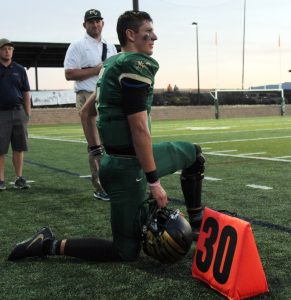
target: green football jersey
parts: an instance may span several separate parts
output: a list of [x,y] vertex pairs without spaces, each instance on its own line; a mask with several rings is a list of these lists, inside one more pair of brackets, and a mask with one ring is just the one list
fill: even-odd
[[[120,53],[106,60],[100,74],[97,84],[97,108],[99,113],[97,119],[97,125],[102,143],[105,147],[126,148],[133,146],[127,117],[123,111],[123,107],[122,102],[127,99],[122,99],[122,91],[120,81],[124,78],[128,78],[137,80],[146,83],[150,85],[150,91],[146,102],[148,117],[150,114],[153,97],[154,78],[159,66],[157,61],[145,54],[132,52],[126,52],[124,53]],[[149,119],[149,129],[150,127],[150,116]]]

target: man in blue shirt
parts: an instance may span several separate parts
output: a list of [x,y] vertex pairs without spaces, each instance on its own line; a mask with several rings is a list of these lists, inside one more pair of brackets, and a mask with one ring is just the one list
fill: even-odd
[[30,88],[26,72],[24,67],[12,61],[14,46],[12,42],[7,39],[3,38],[0,41],[0,191],[6,190],[5,179],[5,156],[8,152],[9,146],[11,143],[12,151],[12,160],[15,171],[16,178],[14,188],[25,189],[29,188],[29,186],[24,178],[22,177],[24,152],[28,150],[27,122],[28,122],[31,111],[30,100]]

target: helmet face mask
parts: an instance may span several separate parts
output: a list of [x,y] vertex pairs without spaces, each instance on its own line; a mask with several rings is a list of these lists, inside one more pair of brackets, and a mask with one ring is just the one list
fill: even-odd
[[192,243],[192,230],[190,225],[186,219],[181,215],[179,210],[172,210],[165,208],[159,210],[156,205],[150,214],[147,222],[143,227],[143,248],[145,253],[153,258],[158,260],[162,263],[174,263],[184,257],[188,252]]

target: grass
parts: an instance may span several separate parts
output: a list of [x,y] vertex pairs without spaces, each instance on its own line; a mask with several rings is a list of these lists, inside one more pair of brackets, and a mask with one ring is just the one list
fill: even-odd
[[[25,156],[24,173],[26,178],[33,181],[30,190],[18,191],[8,184],[8,189],[0,194],[0,232],[1,236],[0,257],[0,291],[1,299],[186,299],[224,299],[221,295],[191,277],[192,258],[197,244],[193,243],[191,250],[185,259],[174,265],[161,265],[142,254],[139,260],[133,263],[113,263],[103,264],[89,263],[69,258],[51,257],[47,259],[29,259],[16,263],[8,262],[7,257],[15,243],[28,237],[43,225],[51,225],[58,238],[93,236],[111,238],[109,203],[93,200],[90,180],[78,177],[89,174],[86,153],[86,145],[80,124],[71,125],[29,126],[30,150]],[[203,192],[203,204],[214,209],[227,209],[252,220],[251,225],[270,290],[268,294],[255,297],[259,299],[291,299],[291,238],[290,234],[291,222],[290,182],[291,144],[291,117],[261,117],[240,119],[160,121],[153,122],[153,138],[155,142],[173,140],[183,140],[201,144],[207,160]],[[169,195],[174,198],[182,199],[178,175],[174,174],[162,179],[162,183]],[[6,183],[14,180],[11,161],[11,152],[6,159]],[[172,202],[170,207],[179,207],[185,213],[185,208],[180,202]],[[247,185],[265,186],[273,189],[252,188]],[[289,233],[273,226],[274,224],[289,229]]]

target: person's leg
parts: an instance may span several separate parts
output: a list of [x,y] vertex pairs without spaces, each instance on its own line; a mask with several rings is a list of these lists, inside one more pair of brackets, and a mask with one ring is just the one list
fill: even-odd
[[193,230],[193,239],[197,240],[202,219],[201,195],[202,189],[202,180],[204,176],[204,164],[205,160],[202,154],[200,147],[186,142],[166,142],[164,143],[154,144],[153,147],[155,159],[159,176],[161,177],[175,172],[182,169],[181,182],[181,186],[185,201],[186,208],[189,216],[189,222]]
[[5,179],[4,170],[5,172],[5,155],[0,155],[0,191],[2,191],[6,190]]
[[0,109],[0,181],[2,182],[3,190],[6,189],[4,181],[5,181],[5,156],[8,152],[9,147],[11,138],[12,126],[12,122],[11,111],[1,111]]
[[15,172],[16,178],[14,187],[21,189],[26,189],[30,187],[27,185],[26,180],[22,177],[23,173],[23,168],[24,152],[28,150],[28,139],[27,126],[28,118],[24,110],[24,109],[13,111],[13,126],[11,138],[12,154],[12,160]]
[[102,239],[94,238],[68,239],[56,240],[52,231],[48,226],[41,229],[34,235],[30,238],[23,241],[17,244],[9,255],[8,260],[15,261],[29,257],[42,257],[58,255],[68,256],[82,259],[88,261],[106,262],[109,261],[120,261],[121,259],[112,241]]
[[5,154],[1,155],[0,156],[0,181],[4,181],[5,179]]
[[22,151],[17,151],[13,150],[12,153],[12,160],[15,172],[16,177],[22,177],[23,167],[24,152]]
[[126,261],[133,261],[138,258],[141,248],[141,243],[142,227],[145,223],[148,212],[148,205],[146,199],[146,181],[144,173],[140,167],[136,157],[124,157],[105,154],[101,159],[100,170],[100,178],[102,185],[108,193],[110,198],[111,212],[111,224],[114,243],[122,259]]
[[183,193],[187,210],[189,217],[189,222],[192,228],[193,232],[193,239],[198,240],[200,228],[202,220],[203,215],[201,202],[202,186],[202,181],[204,177],[204,169],[205,159],[202,154],[200,146],[196,145],[196,160],[192,165],[187,168],[183,169],[180,178],[181,182],[181,186]]
[[73,239],[53,240],[49,240],[45,242],[43,247],[44,251],[47,255],[59,255],[73,257],[81,259],[86,261],[107,262],[121,261],[121,257],[120,257],[116,248],[113,241],[103,239],[95,238],[82,238],[78,239]]
[[[94,195],[94,197],[103,200],[108,201],[109,199],[107,195],[102,187],[100,183],[99,176],[99,172],[96,165],[95,160],[96,159],[88,154],[88,159],[91,175],[91,181],[93,186],[95,190]],[[85,91],[81,91],[76,94],[76,107],[79,114],[81,112],[80,111],[83,106],[86,102],[88,98],[93,94]],[[89,149],[87,148],[88,153],[89,153]]]

